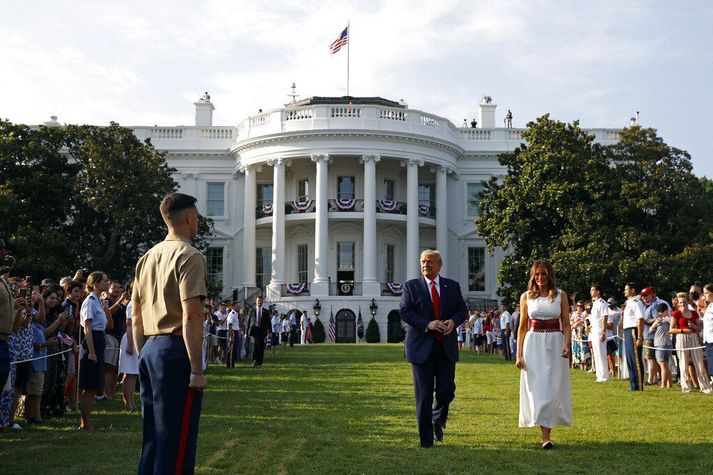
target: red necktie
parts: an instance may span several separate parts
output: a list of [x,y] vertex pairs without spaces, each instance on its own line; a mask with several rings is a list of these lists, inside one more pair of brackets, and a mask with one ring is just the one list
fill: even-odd
[[[434,314],[436,320],[440,320],[440,297],[437,290],[436,291],[436,286],[435,281],[431,281],[431,295],[433,306]],[[443,334],[437,331],[434,335],[436,340],[440,342],[443,338]]]

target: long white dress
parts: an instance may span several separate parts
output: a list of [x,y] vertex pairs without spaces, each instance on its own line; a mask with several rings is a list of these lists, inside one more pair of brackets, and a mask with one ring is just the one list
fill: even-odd
[[[523,347],[523,357],[525,369],[521,370],[520,391],[519,426],[524,427],[544,426],[550,428],[560,425],[572,426],[572,406],[568,359],[561,356],[564,345],[564,336],[562,332],[540,332],[528,331],[525,336]],[[561,311],[561,291],[558,291],[557,297],[552,302],[549,297],[527,298],[527,306],[529,318],[539,320],[559,319]]]

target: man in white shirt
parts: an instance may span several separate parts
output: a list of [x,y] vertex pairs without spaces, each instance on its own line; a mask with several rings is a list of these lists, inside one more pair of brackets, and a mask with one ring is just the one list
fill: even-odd
[[297,310],[293,310],[289,316],[289,339],[290,347],[293,347],[296,339],[297,327],[297,321],[296,314]]
[[512,353],[510,345],[510,340],[512,331],[511,324],[511,315],[506,304],[502,303],[500,307],[502,312],[500,318],[501,338],[503,350],[504,358],[505,360],[510,361],[512,360]]
[[476,313],[476,317],[475,321],[473,325],[473,334],[475,350],[479,355],[482,348],[483,340],[483,318],[480,313]]
[[605,382],[609,380],[609,368],[607,362],[607,353],[606,349],[607,339],[608,305],[601,297],[602,289],[600,285],[596,284],[592,284],[590,291],[590,295],[592,299],[592,308],[589,316],[590,324],[590,333],[589,340],[592,346],[596,375],[596,382]]
[[706,284],[703,289],[703,295],[702,297],[707,305],[703,318],[703,328],[702,333],[706,356],[709,376],[713,378],[713,284]]
[[303,345],[307,343],[306,339],[307,333],[307,317],[306,312],[303,312],[300,318],[300,343]]
[[227,336],[227,318],[228,312],[225,304],[221,303],[218,310],[214,314],[215,318],[219,349],[219,358],[223,361],[227,361],[227,351],[229,344]]
[[644,368],[642,358],[642,354],[644,323],[644,315],[645,309],[642,301],[639,295],[638,285],[632,282],[625,284],[624,294],[627,299],[626,306],[623,313],[623,329],[630,386],[632,391],[644,391]]
[[242,344],[242,336],[240,330],[239,312],[235,310],[236,306],[235,302],[228,307],[228,312],[226,320],[226,324],[228,332],[228,351],[226,355],[226,368],[235,368],[235,362],[240,360],[240,355]]

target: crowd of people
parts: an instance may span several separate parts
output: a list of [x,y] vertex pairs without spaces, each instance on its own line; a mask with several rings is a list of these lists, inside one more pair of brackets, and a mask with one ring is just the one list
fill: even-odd
[[[701,288],[699,283],[692,284],[688,292],[679,292],[673,295],[670,303],[658,297],[653,287],[645,287],[639,291],[635,282],[625,285],[625,300],[620,304],[614,296],[605,301],[601,294],[602,290],[596,283],[590,290],[590,299],[579,299],[576,294],[570,296],[571,353],[569,359],[570,367],[595,374],[595,382],[605,382],[614,377],[625,379],[630,378],[626,347],[626,330],[633,327],[626,325],[623,316],[627,309],[634,314],[637,331],[639,319],[642,327],[640,341],[638,335],[629,346],[640,348],[642,363],[635,390],[647,385],[659,385],[663,388],[671,388],[678,383],[684,393],[696,389],[710,395],[713,375],[713,306],[713,283]],[[501,305],[499,310],[469,311],[469,318],[457,329],[459,349],[478,353],[497,354],[510,361],[515,357],[520,313],[519,305],[511,312],[507,305]],[[633,360],[632,365],[636,371],[637,362]]]

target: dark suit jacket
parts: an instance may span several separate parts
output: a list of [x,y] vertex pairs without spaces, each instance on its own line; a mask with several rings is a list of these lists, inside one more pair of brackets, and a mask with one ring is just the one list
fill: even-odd
[[[271,325],[271,316],[268,310],[263,307],[261,309],[261,318],[260,325],[259,329],[253,327],[255,321],[257,317],[256,307],[249,310],[248,317],[248,324],[246,329],[247,334],[256,338],[260,338],[264,339],[270,331]],[[259,331],[259,334],[255,334],[256,330],[260,330]]]
[[[433,332],[427,330],[428,323],[435,319],[430,292],[423,277],[407,281],[403,285],[400,306],[401,319],[408,324],[405,341],[405,356],[407,362],[416,363],[423,363],[428,357],[431,351],[435,340]],[[466,306],[458,282],[440,276],[440,320],[452,319],[456,328],[466,320],[467,312]],[[443,348],[445,353],[451,361],[456,362],[459,357],[458,353],[456,329],[451,334],[443,337]]]

